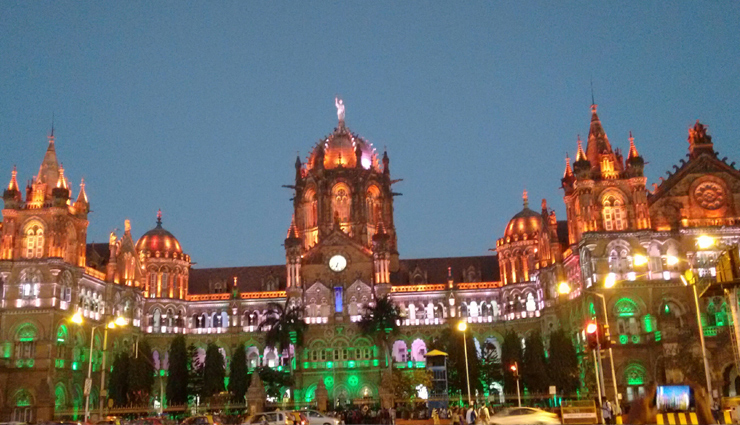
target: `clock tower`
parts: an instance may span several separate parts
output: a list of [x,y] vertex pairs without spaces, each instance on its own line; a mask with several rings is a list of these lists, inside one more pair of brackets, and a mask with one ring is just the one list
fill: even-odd
[[390,272],[398,269],[398,256],[393,215],[393,203],[388,154],[378,155],[372,144],[347,128],[344,119],[344,103],[336,98],[338,125],[330,135],[322,139],[314,146],[304,164],[299,157],[295,162],[294,209],[293,219],[285,241],[288,295],[292,302],[305,304],[309,318],[313,310],[333,311],[333,321],[357,321],[361,313],[362,305],[390,291]]

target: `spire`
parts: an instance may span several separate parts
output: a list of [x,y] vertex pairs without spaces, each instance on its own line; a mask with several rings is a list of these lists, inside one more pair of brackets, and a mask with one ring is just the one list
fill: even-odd
[[57,160],[53,130],[48,137],[49,144],[48,145],[47,150],[40,166],[39,172],[36,178],[36,183],[42,183],[47,185],[47,193],[49,192],[55,187],[59,180],[59,164]]
[[597,104],[591,104],[591,123],[586,147],[587,159],[593,164],[599,164],[599,155],[604,154],[611,154],[613,153],[607,136],[603,128],[597,112]]
[[288,230],[287,235],[287,239],[298,239],[298,235],[296,226],[295,221],[295,214],[293,214],[291,219],[291,223]]
[[634,143],[634,136],[633,138],[632,133],[630,130],[629,134],[630,148],[628,156],[628,160],[639,156],[639,154]]
[[58,188],[68,189],[68,185],[66,179],[64,175],[64,171],[63,164],[59,166],[59,177],[57,181],[56,186]]
[[526,209],[529,207],[528,194],[526,189],[523,190],[523,196],[522,194],[524,208]]
[[576,162],[586,159],[586,155],[583,149],[582,145],[582,141],[580,137],[580,135],[578,135],[577,142],[577,149]]
[[161,228],[162,226],[162,214],[161,209],[158,209],[157,216],[156,228]]
[[568,154],[566,152],[566,166],[563,177],[564,178],[572,177],[573,175],[573,171],[571,167],[570,159]]
[[11,173],[11,179],[7,189],[10,191],[16,191],[20,192],[17,180],[17,170],[15,164]]
[[78,195],[78,197],[75,203],[75,204],[80,203],[88,204],[88,198],[86,194],[85,187],[85,182],[83,177],[81,180],[80,187],[80,191]]

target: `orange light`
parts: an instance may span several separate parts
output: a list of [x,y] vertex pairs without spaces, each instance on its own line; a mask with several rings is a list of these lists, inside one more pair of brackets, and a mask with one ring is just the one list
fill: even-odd
[[586,332],[589,334],[592,334],[596,332],[597,330],[597,324],[592,322],[588,324],[586,328]]
[[516,372],[517,369],[516,365],[511,365],[510,368],[511,371]]

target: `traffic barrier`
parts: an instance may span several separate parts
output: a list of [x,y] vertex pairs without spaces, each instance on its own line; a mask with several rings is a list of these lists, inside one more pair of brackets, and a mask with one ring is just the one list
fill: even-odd
[[[690,412],[686,413],[659,413],[656,418],[657,424],[662,425],[666,424],[671,425],[698,425],[699,423],[695,412]],[[731,411],[729,410],[723,410],[720,422],[722,424],[732,424]],[[626,423],[627,415],[621,415],[616,417],[616,424],[621,425]]]

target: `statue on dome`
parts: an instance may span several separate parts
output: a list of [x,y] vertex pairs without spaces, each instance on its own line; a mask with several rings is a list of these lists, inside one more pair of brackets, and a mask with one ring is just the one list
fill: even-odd
[[335,97],[335,105],[337,109],[337,114],[339,122],[344,122],[345,116],[345,106],[342,99],[338,97]]

